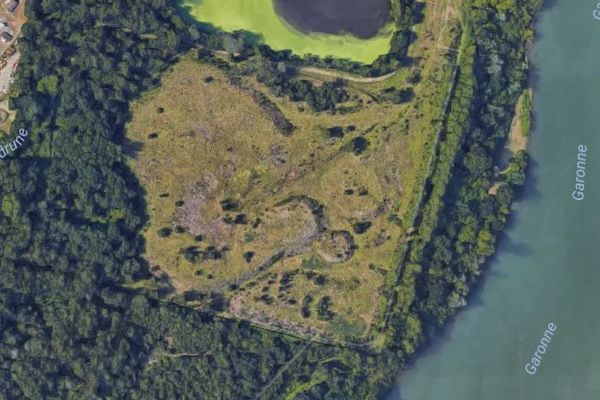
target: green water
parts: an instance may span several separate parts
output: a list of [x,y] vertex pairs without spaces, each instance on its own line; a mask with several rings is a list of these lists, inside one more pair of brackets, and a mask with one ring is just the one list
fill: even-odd
[[[497,256],[487,267],[487,277],[467,308],[459,315],[440,340],[424,353],[401,378],[391,400],[591,400],[600,399],[600,252],[600,48],[600,21],[591,17],[598,0],[547,0],[547,9],[540,14],[533,58],[535,82],[534,134],[530,149],[533,160],[527,188],[512,217],[512,225],[500,243]],[[588,154],[585,199],[579,203],[570,197],[575,185],[577,147],[580,143],[588,146]],[[558,329],[548,348],[536,375],[528,375],[523,368],[532,356],[549,322],[557,323]]]
[[379,55],[386,54],[390,48],[390,42],[394,29],[393,23],[388,23],[376,37],[368,39],[360,39],[350,35],[314,34],[305,34],[298,31],[281,19],[275,11],[272,0],[184,0],[183,5],[196,20],[212,24],[226,31],[245,30],[261,35],[265,43],[277,50],[289,49],[298,55],[312,54],[324,57],[331,56],[338,58],[345,58],[369,64],[375,60]]

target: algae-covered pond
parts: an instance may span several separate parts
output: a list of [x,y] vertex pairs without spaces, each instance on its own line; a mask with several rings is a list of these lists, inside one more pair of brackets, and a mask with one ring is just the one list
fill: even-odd
[[389,0],[351,0],[351,7],[343,0],[312,0],[308,1],[290,0],[183,0],[182,4],[192,17],[198,21],[211,24],[226,31],[245,30],[260,35],[266,44],[277,50],[289,49],[298,55],[310,54],[350,59],[365,63],[371,63],[380,55],[388,52],[390,48],[390,40],[394,31],[394,25],[389,18],[390,4]]
[[349,33],[359,38],[367,39],[376,35],[389,19],[391,4],[389,0],[274,0],[275,11],[297,29],[306,33],[320,33],[339,34],[344,32]]

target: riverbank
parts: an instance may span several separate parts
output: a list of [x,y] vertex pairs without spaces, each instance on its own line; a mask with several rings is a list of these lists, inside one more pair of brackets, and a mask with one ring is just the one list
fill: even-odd
[[[600,386],[595,378],[600,372],[600,359],[595,351],[596,332],[600,329],[597,319],[591,318],[600,303],[598,292],[600,280],[595,249],[600,238],[600,219],[593,206],[598,202],[600,179],[592,174],[586,177],[586,200],[578,202],[571,198],[577,167],[579,145],[586,145],[588,161],[599,157],[597,128],[600,118],[593,106],[599,102],[600,85],[594,77],[597,66],[597,48],[600,44],[600,26],[591,16],[593,6],[559,0],[548,5],[540,14],[532,59],[535,66],[533,130],[528,149],[531,160],[527,183],[511,214],[511,224],[499,244],[498,251],[487,267],[486,277],[468,309],[458,314],[455,320],[401,378],[396,391],[390,398],[394,400],[481,400],[519,399],[542,400],[591,399],[600,397]],[[524,369],[540,342],[540,335],[550,321],[560,327],[560,334],[552,338],[552,347],[544,356],[533,378]]]
[[507,148],[511,154],[515,154],[519,151],[523,151],[527,150],[529,142],[531,125],[531,118],[533,91],[530,89],[526,89],[520,97],[515,108],[515,113],[509,134],[507,144]]

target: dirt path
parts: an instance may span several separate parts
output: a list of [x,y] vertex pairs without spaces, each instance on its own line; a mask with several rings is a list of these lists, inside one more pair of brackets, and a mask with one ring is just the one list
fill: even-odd
[[[168,353],[170,354],[163,354],[159,357],[166,358],[176,359],[179,358],[193,358],[202,357],[205,355],[198,353],[180,353],[172,354]],[[148,360],[147,365],[152,365],[158,362],[160,358],[153,358],[153,359]]]
[[297,354],[296,354],[280,368],[270,381],[265,385],[263,387],[261,391],[255,396],[255,400],[261,399],[264,395],[284,372],[288,370],[291,365],[304,353],[313,342],[310,340],[308,340],[305,346],[303,346]]
[[[393,71],[387,74],[375,77],[364,77],[352,74],[346,72],[315,67],[303,67],[299,69],[299,74],[312,77],[321,77],[340,78],[351,82],[362,83],[375,83],[387,80],[395,75],[399,71]],[[226,57],[230,56],[229,52],[221,50],[209,50],[214,54]],[[202,48],[202,45],[197,47]]]
[[396,71],[380,76],[376,77],[363,77],[343,72],[324,69],[313,67],[304,67],[299,70],[299,74],[306,75],[318,75],[327,77],[340,78],[348,81],[360,83],[375,83],[383,81],[388,79],[394,76],[398,72]]

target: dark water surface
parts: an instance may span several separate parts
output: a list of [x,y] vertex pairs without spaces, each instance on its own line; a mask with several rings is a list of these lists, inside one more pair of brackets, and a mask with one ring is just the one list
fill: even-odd
[[[600,400],[600,18],[599,0],[546,0],[546,9],[540,15],[533,54],[534,76],[534,129],[530,150],[532,162],[524,195],[511,216],[511,227],[500,242],[497,256],[486,268],[486,278],[467,309],[460,313],[437,343],[421,355],[410,370],[401,376],[392,400]],[[549,322],[556,324],[558,328],[547,348],[534,376],[524,370],[537,348]],[[571,197],[576,181],[578,149],[580,145],[586,146],[585,200],[579,202]]]
[[306,33],[323,33],[334,34],[349,33],[357,37],[366,39],[376,35],[389,19],[391,8],[391,0],[273,0],[276,12],[287,22],[299,31]]

